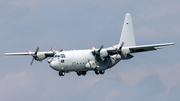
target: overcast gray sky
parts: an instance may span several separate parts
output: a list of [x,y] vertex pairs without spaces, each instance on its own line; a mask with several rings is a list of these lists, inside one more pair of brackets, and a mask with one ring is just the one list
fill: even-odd
[[[66,101],[72,100],[77,101],[81,100],[92,101],[96,100],[111,101],[180,101],[180,54],[179,52],[180,48],[179,43],[180,45],[180,1],[178,0],[97,0],[0,0],[0,55],[1,53],[0,62],[0,101],[47,101],[51,100],[55,101],[59,100]],[[79,76],[75,73],[68,73],[63,77],[59,77],[57,72],[50,68],[46,58],[42,63],[40,62],[34,61],[33,67],[29,65],[32,58],[31,56],[3,56],[4,53],[9,52],[24,52],[28,50],[35,51],[36,47],[39,46],[41,51],[49,51],[52,45],[56,51],[62,48],[66,50],[75,49],[88,49],[92,45],[98,47],[102,44],[106,47],[108,47],[119,42],[121,32],[124,19],[126,13],[131,13],[133,21],[136,41],[136,45],[141,45],[171,42],[175,42],[177,45],[165,47],[162,49],[156,51],[133,54],[135,56],[133,59],[119,62],[116,66],[106,71],[104,75],[95,75],[93,71],[88,72],[86,76]]]

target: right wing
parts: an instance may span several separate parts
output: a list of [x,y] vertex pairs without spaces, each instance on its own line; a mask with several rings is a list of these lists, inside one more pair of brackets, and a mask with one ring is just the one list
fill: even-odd
[[3,54],[6,56],[15,55],[32,55],[30,53],[26,52],[22,52],[18,53],[7,53]]
[[6,53],[3,55],[7,56],[11,56],[24,55],[31,55],[33,58],[30,64],[31,65],[32,65],[34,60],[41,61],[48,57],[53,57],[55,53],[55,51],[50,51],[42,52],[38,52],[39,49],[37,48],[38,49],[34,52],[26,51],[28,52],[11,53]]
[[[6,53],[3,55],[7,56],[18,55],[31,55],[35,53],[36,52],[21,52],[17,53]],[[45,52],[38,52],[38,54],[43,54],[47,57],[53,57],[54,55],[55,54],[51,51],[47,51]],[[57,52],[58,52],[58,51],[57,50]]]

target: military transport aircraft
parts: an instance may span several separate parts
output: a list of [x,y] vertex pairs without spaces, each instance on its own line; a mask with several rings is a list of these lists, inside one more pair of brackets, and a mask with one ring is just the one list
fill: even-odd
[[97,75],[100,74],[104,74],[106,69],[108,69],[112,67],[117,64],[120,60],[125,60],[133,58],[133,53],[150,51],[159,49],[163,48],[160,46],[166,46],[175,44],[173,43],[166,43],[160,44],[144,45],[136,46],[134,35],[133,25],[132,21],[131,14],[127,13],[125,16],[125,20],[123,26],[119,44],[115,45],[110,46],[112,47],[107,48],[103,48],[103,44],[99,49],[95,49],[95,47],[91,46],[91,49],[81,50],[74,50],[66,51],[60,50],[62,51],[55,51],[51,46],[51,51],[41,52],[39,52],[39,48],[38,46],[35,52],[27,51],[28,52],[15,53],[6,53],[3,55],[32,55],[33,58],[30,64],[31,66],[34,60],[41,61],[48,57],[53,57],[48,60],[48,64],[49,63],[51,68],[58,71],[60,76],[64,76],[66,72],[67,73],[75,71],[79,77],[81,75],[86,75],[87,71],[93,70]]

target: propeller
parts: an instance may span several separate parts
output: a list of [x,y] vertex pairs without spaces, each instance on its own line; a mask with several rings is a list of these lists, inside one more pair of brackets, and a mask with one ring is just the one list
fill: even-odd
[[60,52],[64,51],[65,50],[61,49]]
[[55,53],[56,55],[55,49],[54,51],[53,47],[50,48],[54,55]]
[[101,46],[98,50],[97,52],[94,46],[91,46],[91,47],[94,51],[95,55],[99,57],[103,62],[104,60],[104,58],[100,56],[100,52],[104,46],[102,44]]
[[[52,46],[51,48],[50,48],[54,55],[55,53],[56,55],[56,52]],[[62,49],[58,52],[61,52],[65,50]]]
[[117,54],[118,52],[121,56],[122,54],[122,48],[124,44],[124,42],[122,42],[120,47],[119,48],[118,50],[116,47]]
[[[124,44],[124,42],[123,40],[119,48],[115,47],[113,46],[115,45],[111,45],[111,47],[115,48],[116,53],[124,56],[124,57],[128,56],[122,53],[122,48]],[[113,59],[116,60],[116,58]]]
[[34,58],[36,61],[37,57],[37,54],[39,50],[39,49],[38,45],[34,54],[32,54],[33,53],[28,50],[27,52],[31,54],[32,56],[33,58],[30,64],[31,66],[33,64]]

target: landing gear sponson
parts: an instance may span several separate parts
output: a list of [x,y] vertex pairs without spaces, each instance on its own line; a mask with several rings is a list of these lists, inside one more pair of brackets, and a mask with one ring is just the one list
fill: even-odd
[[[83,75],[84,77],[87,73],[87,71],[76,71],[77,75],[79,76]],[[103,74],[105,73],[105,70],[99,70],[101,71],[95,70],[94,71],[96,75]],[[65,72],[64,71],[60,71],[59,74],[59,76],[64,76],[65,74]]]

